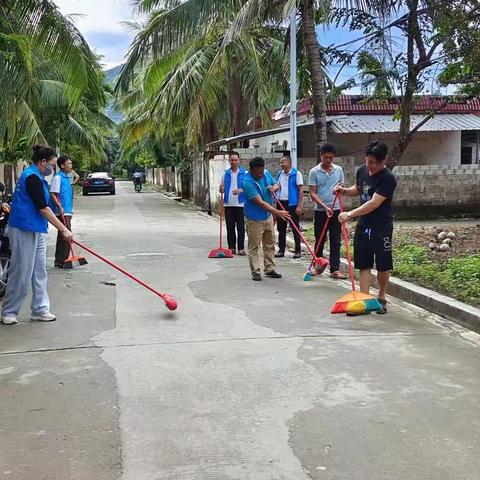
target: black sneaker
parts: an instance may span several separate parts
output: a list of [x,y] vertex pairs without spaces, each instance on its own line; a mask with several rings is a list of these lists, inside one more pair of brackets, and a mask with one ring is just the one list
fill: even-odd
[[265,272],[265,276],[267,276],[271,278],[278,278],[276,279],[282,278],[282,275],[274,270],[273,271],[266,273]]
[[380,303],[382,307],[382,309],[377,311],[376,313],[381,315],[386,314],[388,313],[387,308],[387,301],[384,299],[377,298]]
[[261,281],[262,279],[261,274],[257,272],[253,273],[252,274],[252,280],[255,281]]
[[281,251],[277,252],[274,256],[276,258],[283,258],[285,254],[284,253],[283,251]]
[[302,254],[299,252],[295,252],[293,256],[294,259],[298,259],[302,257]]

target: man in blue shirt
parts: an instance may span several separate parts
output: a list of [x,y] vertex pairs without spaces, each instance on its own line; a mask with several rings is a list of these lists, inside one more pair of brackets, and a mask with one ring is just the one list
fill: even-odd
[[326,240],[326,236],[319,246],[320,236],[329,217],[330,219],[328,229],[330,248],[330,277],[336,279],[346,279],[345,274],[340,271],[341,225],[338,218],[340,212],[338,202],[333,207],[334,196],[333,189],[338,185],[344,183],[344,173],[342,167],[333,163],[336,153],[335,147],[330,144],[324,144],[321,148],[321,162],[309,172],[309,183],[310,195],[315,204],[314,230],[318,252],[318,256],[323,256],[324,245]]
[[[71,231],[71,220],[73,213],[73,190],[71,182],[70,174],[73,168],[71,159],[64,155],[57,158],[57,166],[61,170],[53,178],[50,188],[51,208],[60,221]],[[65,261],[69,256],[71,248],[69,242],[59,233],[57,237],[55,256],[55,267],[62,268]]]
[[243,190],[245,197],[245,203],[244,207],[248,237],[248,253],[251,272],[253,281],[261,281],[259,249],[263,245],[264,269],[265,275],[272,278],[281,278],[280,274],[275,270],[274,256],[275,252],[275,232],[272,214],[285,220],[290,220],[290,215],[286,212],[272,207],[272,193],[278,191],[279,187],[275,180],[265,167],[265,161],[260,157],[255,157],[249,162],[250,170],[245,177],[243,183]]

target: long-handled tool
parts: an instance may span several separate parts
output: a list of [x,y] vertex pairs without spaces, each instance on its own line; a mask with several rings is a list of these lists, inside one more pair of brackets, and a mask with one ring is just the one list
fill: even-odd
[[134,281],[158,296],[163,300],[166,306],[170,310],[176,310],[178,305],[176,300],[170,295],[165,293],[161,293],[137,278],[117,265],[112,262],[76,240],[72,240],[72,242],[79,246],[79,247],[93,255],[120,272]]
[[[362,292],[356,291],[354,274],[346,224],[342,222],[342,234],[345,245],[346,254],[348,262],[349,274],[352,290],[351,292],[341,297],[332,307],[331,313],[346,313],[352,315],[357,315],[381,310],[382,307],[378,299],[371,295]],[[338,196],[340,211],[343,212],[343,202],[342,195],[340,192]]]
[[[70,255],[69,256],[64,262],[62,268],[67,269],[71,269],[75,267],[82,266],[88,264],[88,261],[82,256],[76,256],[74,252],[72,242],[69,242],[70,251]],[[65,226],[67,225],[65,218],[65,217],[62,213],[61,218],[62,216],[62,221]]]
[[[325,263],[321,265],[316,265],[312,262],[307,269],[303,277],[304,281],[310,281],[313,275],[319,275],[323,273],[327,267],[329,263],[327,259],[325,259]],[[315,252],[315,256],[318,257],[319,252],[322,245],[326,236],[328,230],[329,224],[334,213],[328,215],[327,213],[327,218],[321,233],[316,243]],[[338,199],[338,192],[334,198],[331,209],[332,213],[334,208]]]
[[223,248],[223,223],[224,209],[223,198],[221,195],[219,204],[220,206],[220,219],[219,223],[220,227],[219,243],[219,247],[210,251],[208,258],[233,258],[233,253],[228,249]]
[[[290,217],[289,222],[291,226],[297,233],[302,241],[306,246],[310,253],[312,257],[312,264],[318,269],[323,271],[328,265],[328,261],[321,257],[317,257],[312,247],[307,241],[293,220]],[[282,210],[287,211],[281,202],[276,194],[273,191],[272,194],[278,204]]]

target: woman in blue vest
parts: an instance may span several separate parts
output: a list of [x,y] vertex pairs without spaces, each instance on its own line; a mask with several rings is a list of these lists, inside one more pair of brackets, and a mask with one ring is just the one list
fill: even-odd
[[49,189],[45,177],[52,174],[57,160],[55,151],[47,145],[37,145],[33,147],[32,165],[23,172],[17,184],[13,199],[9,221],[8,232],[12,253],[7,288],[2,307],[2,314],[1,319],[3,324],[16,324],[20,309],[28,293],[30,286],[32,287],[31,320],[42,321],[52,321],[57,318],[50,312],[50,305],[47,290],[46,253],[46,239],[49,222],[62,233],[67,240],[71,240],[74,236],[57,218],[49,207]]
[[[72,162],[69,157],[64,155],[57,158],[57,166],[59,171],[52,180],[50,187],[51,208],[54,213],[61,222],[71,231],[71,221],[73,213],[73,191],[70,174],[73,169]],[[68,257],[71,249],[69,241],[65,239],[62,233],[58,231],[55,255],[55,266],[59,268],[63,268],[64,262]]]
[[[283,206],[289,213],[292,220],[299,229],[300,227],[299,220],[299,216],[302,212],[303,194],[303,178],[301,173],[292,167],[292,163],[291,159],[287,154],[281,158],[280,163],[282,170],[279,171],[277,177],[277,183],[280,187],[278,195],[279,199]],[[279,250],[275,255],[276,258],[285,257],[286,241],[287,221],[278,217],[277,221],[278,239]],[[293,229],[295,245],[295,252],[293,258],[297,259],[301,257],[301,239],[297,232]]]

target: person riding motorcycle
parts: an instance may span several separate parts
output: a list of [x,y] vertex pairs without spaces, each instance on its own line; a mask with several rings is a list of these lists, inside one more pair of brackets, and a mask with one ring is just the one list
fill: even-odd
[[135,187],[139,186],[140,191],[141,189],[141,187],[144,182],[144,176],[143,172],[137,171],[133,173],[133,182]]

